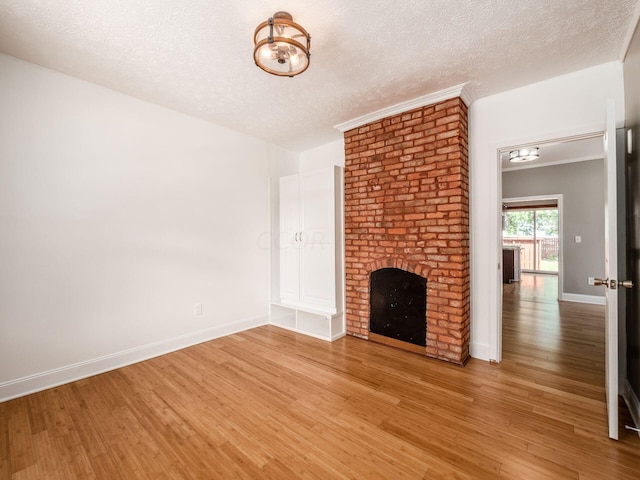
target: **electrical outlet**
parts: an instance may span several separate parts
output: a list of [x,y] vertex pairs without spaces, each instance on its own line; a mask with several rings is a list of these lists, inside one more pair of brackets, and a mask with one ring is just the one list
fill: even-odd
[[588,285],[593,286],[594,286],[594,277],[588,277]]
[[194,315],[198,316],[203,314],[203,312],[202,303],[197,303],[195,304],[194,305]]

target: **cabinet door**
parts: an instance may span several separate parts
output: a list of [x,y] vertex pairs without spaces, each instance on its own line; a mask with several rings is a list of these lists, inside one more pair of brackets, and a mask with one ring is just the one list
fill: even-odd
[[300,258],[301,266],[300,270],[301,274],[300,291],[300,303],[309,306],[334,310],[335,308],[335,284],[334,255],[332,246],[325,244],[314,243],[306,246],[302,249]]
[[299,250],[302,243],[297,241],[300,235],[299,187],[298,174],[280,178],[280,203],[279,208],[280,212],[279,219],[280,223],[279,230],[280,276],[280,296],[282,302],[297,302],[299,298]]
[[302,247],[300,258],[300,303],[322,307],[335,308],[335,168],[307,172],[300,174],[300,213],[302,236]]

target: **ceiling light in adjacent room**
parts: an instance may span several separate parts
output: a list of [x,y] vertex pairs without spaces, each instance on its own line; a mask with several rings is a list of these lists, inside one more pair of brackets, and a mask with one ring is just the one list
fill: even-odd
[[521,163],[536,160],[539,158],[539,148],[535,147],[530,148],[523,148],[516,150],[510,151],[509,158],[510,162],[515,163]]
[[310,61],[310,36],[305,29],[293,21],[292,17],[289,13],[281,11],[276,13],[266,21],[262,23],[256,28],[254,36],[254,58],[256,65],[272,75],[293,77],[303,72],[308,68]]

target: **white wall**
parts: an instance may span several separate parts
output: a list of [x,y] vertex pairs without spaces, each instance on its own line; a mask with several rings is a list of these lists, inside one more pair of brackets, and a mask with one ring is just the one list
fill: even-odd
[[345,153],[344,140],[341,139],[301,152],[299,157],[300,171],[308,171],[330,166],[335,165],[344,167],[345,163]]
[[487,360],[499,358],[498,331],[498,318],[500,314],[500,272],[498,268],[500,248],[500,174],[497,152],[499,148],[588,133],[604,131],[606,99],[612,98],[616,101],[618,121],[622,124],[624,116],[622,63],[613,62],[480,99],[472,104],[469,111],[470,151],[471,291],[471,356]]
[[[265,142],[0,54],[0,400],[107,369],[268,321],[270,270],[269,231],[269,166],[280,156],[290,155]],[[203,316],[194,316],[194,303],[203,303]]]

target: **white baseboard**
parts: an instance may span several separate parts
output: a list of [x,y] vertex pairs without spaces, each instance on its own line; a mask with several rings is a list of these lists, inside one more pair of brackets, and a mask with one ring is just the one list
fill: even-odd
[[269,323],[268,315],[213,327],[108,355],[5,382],[0,384],[0,402],[23,396],[102,373],[165,354],[214,339],[267,324]]
[[[636,428],[640,428],[640,402],[627,379],[625,379],[623,396],[633,419]],[[638,432],[639,437],[640,436],[640,432]]]
[[472,342],[470,345],[470,355],[471,357],[487,361],[491,360],[490,359],[490,348],[488,344],[481,344]]
[[564,301],[582,303],[602,305],[605,305],[605,296],[597,296],[577,294],[573,294],[563,293],[560,300]]

